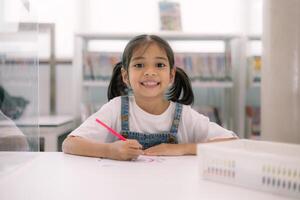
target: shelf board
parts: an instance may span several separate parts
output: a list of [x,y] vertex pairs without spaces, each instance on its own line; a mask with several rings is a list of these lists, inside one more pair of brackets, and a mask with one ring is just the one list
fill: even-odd
[[106,87],[110,84],[109,83],[108,81],[94,80],[84,80],[83,82],[83,86],[86,87]]
[[[228,40],[239,37],[237,35],[227,34],[202,34],[192,33],[172,32],[163,31],[161,32],[157,32],[149,33],[149,35],[157,35],[167,40]],[[119,33],[121,34],[115,33],[80,33],[76,34],[76,36],[81,37],[86,40],[128,40],[138,35],[144,34],[145,33],[140,33],[136,32],[138,33]]]
[[[230,81],[192,81],[192,87],[199,88],[231,88],[233,87],[233,83]],[[108,81],[95,80],[97,81],[90,80],[88,81],[84,81],[83,84],[84,87],[106,87],[110,84],[109,83]]]
[[33,31],[31,32],[23,32],[5,33],[0,33],[0,41],[3,42],[23,42],[32,43],[36,44],[36,43],[38,40],[38,33]]
[[233,86],[233,82],[229,81],[192,81],[192,86],[198,88],[232,88]]
[[261,41],[262,39],[262,35],[249,35],[247,36],[249,40],[256,40]]

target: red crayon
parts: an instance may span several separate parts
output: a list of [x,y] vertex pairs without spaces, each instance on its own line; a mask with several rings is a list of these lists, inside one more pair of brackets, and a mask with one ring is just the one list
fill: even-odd
[[96,122],[103,126],[111,133],[116,136],[121,140],[126,141],[126,138],[124,137],[119,133],[113,129],[108,126],[104,123],[98,119],[96,117]]

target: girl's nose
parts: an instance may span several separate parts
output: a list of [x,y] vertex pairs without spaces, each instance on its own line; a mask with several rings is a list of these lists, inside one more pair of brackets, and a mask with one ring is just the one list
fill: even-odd
[[155,76],[158,75],[154,72],[146,72],[145,71],[144,76]]
[[156,76],[157,74],[154,69],[149,69],[149,68],[145,70],[144,75],[145,76]]

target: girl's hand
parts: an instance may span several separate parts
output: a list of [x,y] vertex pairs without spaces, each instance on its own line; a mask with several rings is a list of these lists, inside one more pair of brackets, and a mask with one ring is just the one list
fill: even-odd
[[145,156],[146,155],[153,156],[157,156],[161,155],[166,156],[178,156],[190,154],[191,155],[195,155],[196,153],[196,144],[165,144],[163,143],[149,148],[144,151]]
[[110,144],[109,152],[109,158],[117,160],[130,160],[135,159],[140,155],[144,154],[144,153],[142,149],[142,145],[136,140],[127,139],[126,141],[120,141],[120,140]]

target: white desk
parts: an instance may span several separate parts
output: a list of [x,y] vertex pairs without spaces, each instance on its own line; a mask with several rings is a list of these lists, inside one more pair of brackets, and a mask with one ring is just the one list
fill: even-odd
[[154,162],[132,162],[110,161],[93,158],[68,155],[59,152],[29,153],[13,153],[9,154],[0,152],[0,164],[2,164],[12,156],[24,158],[30,156],[35,157],[4,175],[0,173],[0,200],[49,200],[60,199],[81,200],[86,199],[91,200],[95,199],[112,200],[152,200],[156,199],[171,200],[212,200],[216,199],[225,200],[287,200],[289,198],[243,188],[224,184],[201,180],[198,177],[197,167],[198,165],[196,156],[173,157],[159,157],[162,159]]
[[[42,136],[45,140],[45,144],[44,149],[46,151],[55,151],[59,150],[57,148],[58,136],[71,131],[74,129],[74,118],[71,116],[63,116],[56,115],[54,116],[40,116],[37,118],[27,118],[19,120],[14,121],[18,128],[19,127],[26,135],[26,133],[30,135],[33,133],[38,133],[37,130],[37,125],[39,125],[40,135],[41,138]],[[0,121],[0,125],[5,125],[5,120],[2,124]]]

